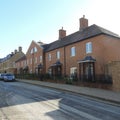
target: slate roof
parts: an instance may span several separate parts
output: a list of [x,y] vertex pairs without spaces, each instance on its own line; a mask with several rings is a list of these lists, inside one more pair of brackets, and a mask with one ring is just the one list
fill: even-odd
[[110,31],[98,26],[94,24],[90,26],[81,31],[78,31],[63,38],[59,40],[57,40],[49,44],[43,45],[45,52],[47,52],[58,48],[63,47],[67,45],[72,44],[76,42],[77,42],[88,39],[89,38],[102,34],[103,34],[114,37],[120,38],[120,36]]
[[23,56],[14,62],[16,62],[16,63],[21,61],[26,60],[26,56],[25,55]]

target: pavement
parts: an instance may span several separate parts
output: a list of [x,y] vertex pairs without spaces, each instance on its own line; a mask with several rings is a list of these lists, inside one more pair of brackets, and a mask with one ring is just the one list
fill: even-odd
[[47,82],[36,80],[29,80],[21,79],[17,79],[17,81],[22,82],[23,82],[27,83],[41,86],[46,87],[53,88],[58,90],[62,90],[67,92],[74,93],[90,97],[95,98],[97,99],[106,101],[112,103],[119,105],[120,105],[120,92],[118,92],[107,90],[96,88],[83,87],[72,85],[65,84],[55,83]]

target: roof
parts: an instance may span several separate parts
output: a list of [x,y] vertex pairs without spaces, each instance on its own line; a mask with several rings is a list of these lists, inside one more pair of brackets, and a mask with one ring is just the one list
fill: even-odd
[[14,54],[8,54],[6,57],[2,58],[0,58],[0,63],[4,62],[12,57]]
[[56,63],[52,64],[51,67],[60,66],[63,64],[59,61],[56,61]]
[[43,45],[44,49],[46,52],[49,51],[62,47],[63,47],[70,44],[84,40],[89,38],[94,37],[98,35],[103,34],[114,37],[120,38],[120,36],[110,31],[98,26],[94,24],[90,26],[81,31],[78,31],[63,38],[59,40],[57,40],[49,44],[45,45]]
[[92,56],[87,56],[82,60],[78,61],[78,63],[91,62],[96,62],[96,58],[95,60]]
[[23,56],[14,62],[19,62],[25,60],[26,60],[26,56],[25,55]]

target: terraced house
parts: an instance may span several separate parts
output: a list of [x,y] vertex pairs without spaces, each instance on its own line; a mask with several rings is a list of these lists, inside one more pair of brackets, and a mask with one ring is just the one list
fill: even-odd
[[41,41],[37,42],[36,42],[33,40],[30,45],[25,56],[22,57],[15,62],[16,63],[17,71],[18,75],[20,73],[37,73],[44,72],[45,74],[45,71],[43,69],[43,65],[45,65],[44,54],[44,47],[43,49],[44,43],[40,42]]
[[57,40],[49,44],[44,44],[40,42],[38,42],[32,41],[32,42],[27,52],[26,57],[27,64],[30,73],[38,73],[42,70],[42,73],[47,73],[51,75],[52,76],[67,76],[71,78],[73,77],[79,80],[84,81],[100,81],[104,80],[112,83],[112,74],[110,69],[109,71],[109,67],[108,64],[114,61],[120,61],[120,36],[110,31],[99,26],[94,24],[90,26],[88,24],[88,19],[86,19],[84,15],[83,17],[79,19],[79,23],[80,23],[78,31],[72,34],[68,35],[66,35],[66,30],[63,29],[63,28],[59,30],[59,35]]
[[81,80],[92,81],[106,79],[110,80],[111,78],[111,74],[110,74],[108,69],[107,64],[112,61],[120,61],[120,53],[119,55],[120,49],[119,50],[120,42],[120,36],[110,31],[98,26],[94,24],[95,25],[88,26],[88,20],[87,20],[84,15],[80,20],[80,30],[70,35],[66,36],[66,31],[62,28],[59,32],[59,38],[58,40],[53,42],[46,46],[45,53],[46,72],[49,72],[49,74],[54,75],[60,75],[75,76],[79,79]]
[[10,73],[17,73],[17,70],[15,62],[16,61],[25,55],[22,51],[22,47],[19,47],[17,51],[15,48],[14,52],[13,52],[10,54],[9,54],[5,57],[0,60],[0,72],[3,73],[7,73],[5,72]]
[[120,36],[110,31],[99,26],[94,24],[90,26],[88,24],[88,19],[86,19],[84,15],[79,21],[80,25],[80,26],[78,31],[72,34],[68,35],[66,35],[66,30],[63,29],[63,28],[59,30],[59,35],[57,40],[49,44],[43,44],[42,42],[38,42],[32,41],[30,45],[26,54],[26,63],[30,73],[37,73],[41,72],[39,71],[41,68],[43,73],[48,73],[52,76],[64,76],[75,77],[80,80],[87,81],[93,81],[105,79],[110,81],[111,83],[111,73],[108,68],[108,64],[113,61],[120,61],[120,53],[119,55],[120,47]]

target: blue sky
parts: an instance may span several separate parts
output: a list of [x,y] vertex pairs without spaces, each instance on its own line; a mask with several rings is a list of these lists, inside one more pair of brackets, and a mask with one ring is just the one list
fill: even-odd
[[79,30],[79,18],[81,18],[84,14],[89,21],[89,25],[96,24],[107,29],[112,31],[120,35],[120,15],[119,13],[120,9],[119,4],[119,0],[0,0],[0,58],[4,57],[8,54],[12,52],[20,46],[22,46],[24,54],[25,53],[26,53],[32,40],[39,41],[39,40],[45,43],[49,43],[58,39],[58,30],[62,28],[62,26],[67,31],[67,35],[77,31]]

